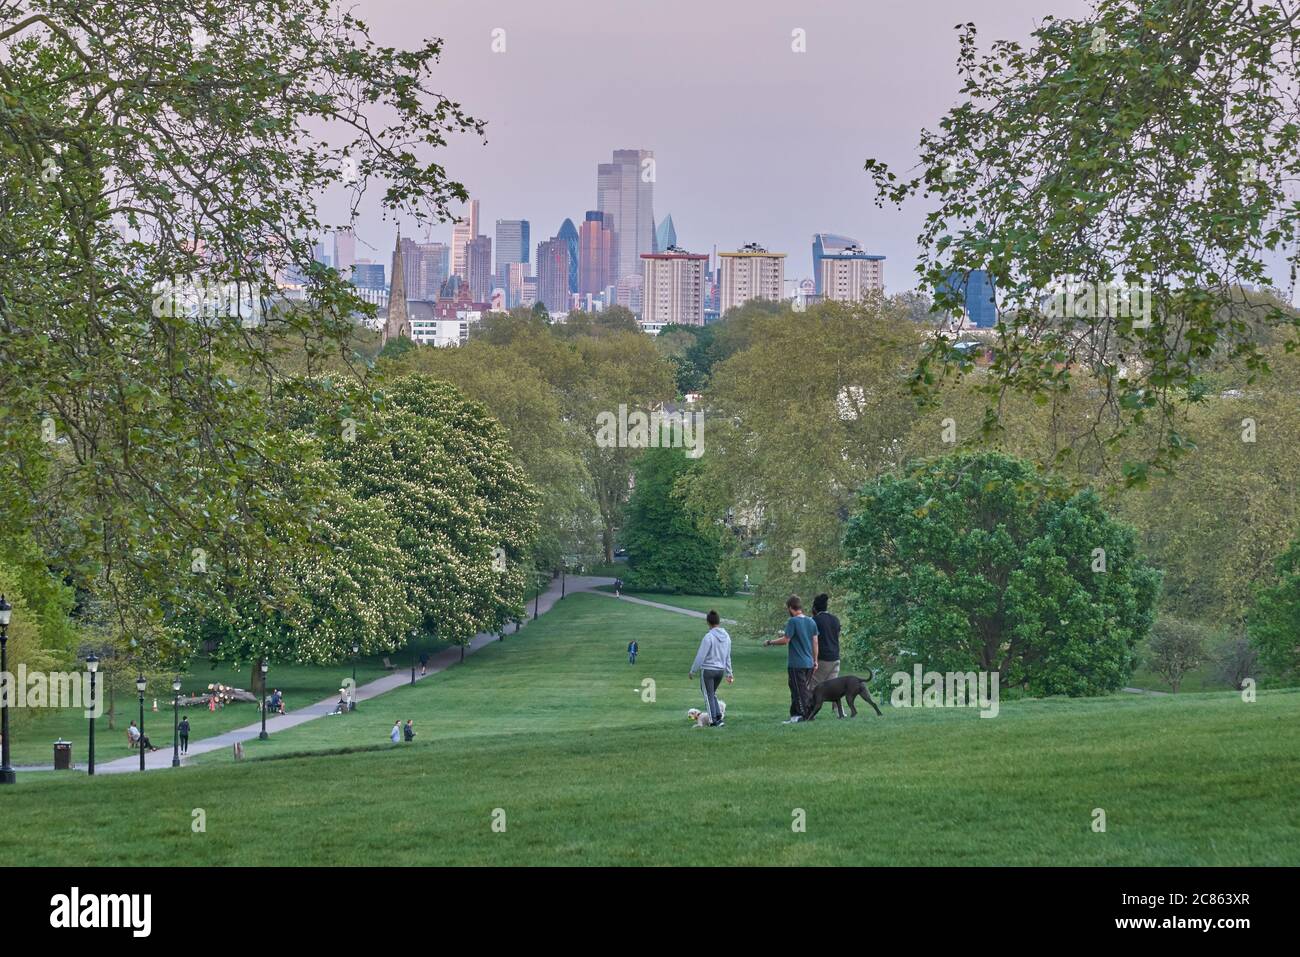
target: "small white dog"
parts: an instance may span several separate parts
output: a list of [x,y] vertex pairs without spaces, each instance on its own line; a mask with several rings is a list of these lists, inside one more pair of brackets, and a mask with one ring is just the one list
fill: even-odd
[[[694,707],[687,711],[687,718],[694,722],[696,726],[701,728],[711,726],[713,722],[710,714]],[[726,702],[718,698],[719,709],[724,720],[726,712]]]

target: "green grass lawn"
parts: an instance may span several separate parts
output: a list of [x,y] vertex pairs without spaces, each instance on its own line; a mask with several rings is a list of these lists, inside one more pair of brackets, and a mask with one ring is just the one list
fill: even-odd
[[[1003,864],[1251,865],[1300,863],[1300,822],[1294,811],[1294,786],[1300,778],[1300,691],[1265,692],[1251,705],[1230,693],[1005,702],[995,720],[957,709],[895,709],[882,702],[884,714],[786,727],[785,651],[738,640],[734,652],[737,682],[722,691],[729,705],[727,728],[694,729],[683,713],[699,703],[699,687],[686,676],[703,624],[677,614],[579,593],[525,629],[445,672],[365,703],[354,714],[314,721],[247,746],[249,759],[237,763],[222,753],[180,770],[107,776],[28,774],[0,793],[6,861],[28,864],[732,864],[845,865]],[[419,735],[413,745],[388,745],[387,731],[398,717],[414,719]],[[642,643],[641,660],[629,667],[623,650],[632,635]],[[1091,831],[1094,808],[1106,810],[1107,833]],[[790,824],[802,809],[807,831],[796,834]],[[643,700],[644,680],[654,680],[655,701]],[[206,831],[191,830],[197,808],[205,817]]]
[[[89,719],[81,709],[47,708],[26,711],[11,729],[11,761],[16,765],[51,766],[54,740],[61,738],[73,742],[74,762],[81,767],[86,761]],[[271,663],[268,684],[284,692],[287,712],[336,696],[343,680],[352,676],[352,662],[329,666]],[[117,711],[112,729],[107,713],[96,720],[96,764],[137,753],[127,747],[125,730],[129,721],[139,721],[139,701],[133,688],[128,694],[117,693],[115,703]],[[254,703],[233,703],[212,713],[202,706],[183,709],[191,724],[191,742],[257,722],[260,716]],[[173,721],[170,680],[152,681],[146,693],[144,728],[153,745],[171,747]],[[230,664],[198,658],[183,675],[183,694],[197,693],[216,683],[248,689],[252,678],[249,666],[236,670]],[[356,672],[359,685],[388,673],[380,656],[359,657]],[[433,654],[448,647],[443,643],[423,640],[415,649]],[[410,666],[410,651],[390,654],[390,661],[402,669]],[[151,712],[155,698],[160,710]]]

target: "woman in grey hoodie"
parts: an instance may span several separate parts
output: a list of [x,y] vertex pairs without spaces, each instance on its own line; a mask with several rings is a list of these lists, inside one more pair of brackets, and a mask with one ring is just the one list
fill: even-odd
[[710,629],[703,638],[689,674],[692,679],[698,671],[701,676],[701,685],[712,726],[719,727],[723,725],[723,715],[717,700],[716,691],[724,676],[729,684],[734,680],[731,656],[731,640],[727,631],[719,626],[720,618],[716,611],[710,610],[706,617]]

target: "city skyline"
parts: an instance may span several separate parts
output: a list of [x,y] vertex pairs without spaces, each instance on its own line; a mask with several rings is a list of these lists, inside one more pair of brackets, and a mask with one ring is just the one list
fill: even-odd
[[[958,97],[956,24],[974,19],[983,40],[1026,39],[1044,15],[1042,5],[1020,0],[983,5],[937,0],[922,7],[893,2],[874,7],[808,10],[769,0],[703,6],[672,0],[657,5],[655,18],[588,0],[559,0],[545,7],[474,5],[463,0],[415,10],[395,0],[360,0],[355,7],[381,41],[403,46],[412,35],[440,36],[446,43],[431,85],[486,122],[486,146],[475,136],[459,136],[429,156],[480,201],[480,231],[499,219],[527,219],[533,226],[533,244],[557,234],[565,219],[583,223],[586,211],[600,209],[594,170],[617,150],[646,150],[655,158],[652,231],[671,214],[680,247],[698,252],[737,250],[751,241],[789,255],[786,279],[813,278],[809,244],[818,232],[848,235],[888,261],[886,289],[897,293],[915,287],[916,240],[925,210],[919,203],[877,210],[863,162],[873,154],[907,170],[923,127],[932,127]],[[356,226],[359,237],[381,250],[390,249],[397,222],[381,219],[377,191],[364,196]],[[419,224],[405,217],[402,233],[450,243],[451,224]],[[321,202],[327,221],[343,225],[346,206],[342,191]],[[1078,15],[1088,8],[1082,0],[1053,2],[1055,15]],[[794,52],[794,30],[804,30],[804,52]],[[555,135],[559,115],[571,120]]]

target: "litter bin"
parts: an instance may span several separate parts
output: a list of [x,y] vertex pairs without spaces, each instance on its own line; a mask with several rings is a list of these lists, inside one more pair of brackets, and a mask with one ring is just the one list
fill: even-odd
[[54,770],[71,770],[72,748],[71,742],[60,739],[54,743]]

